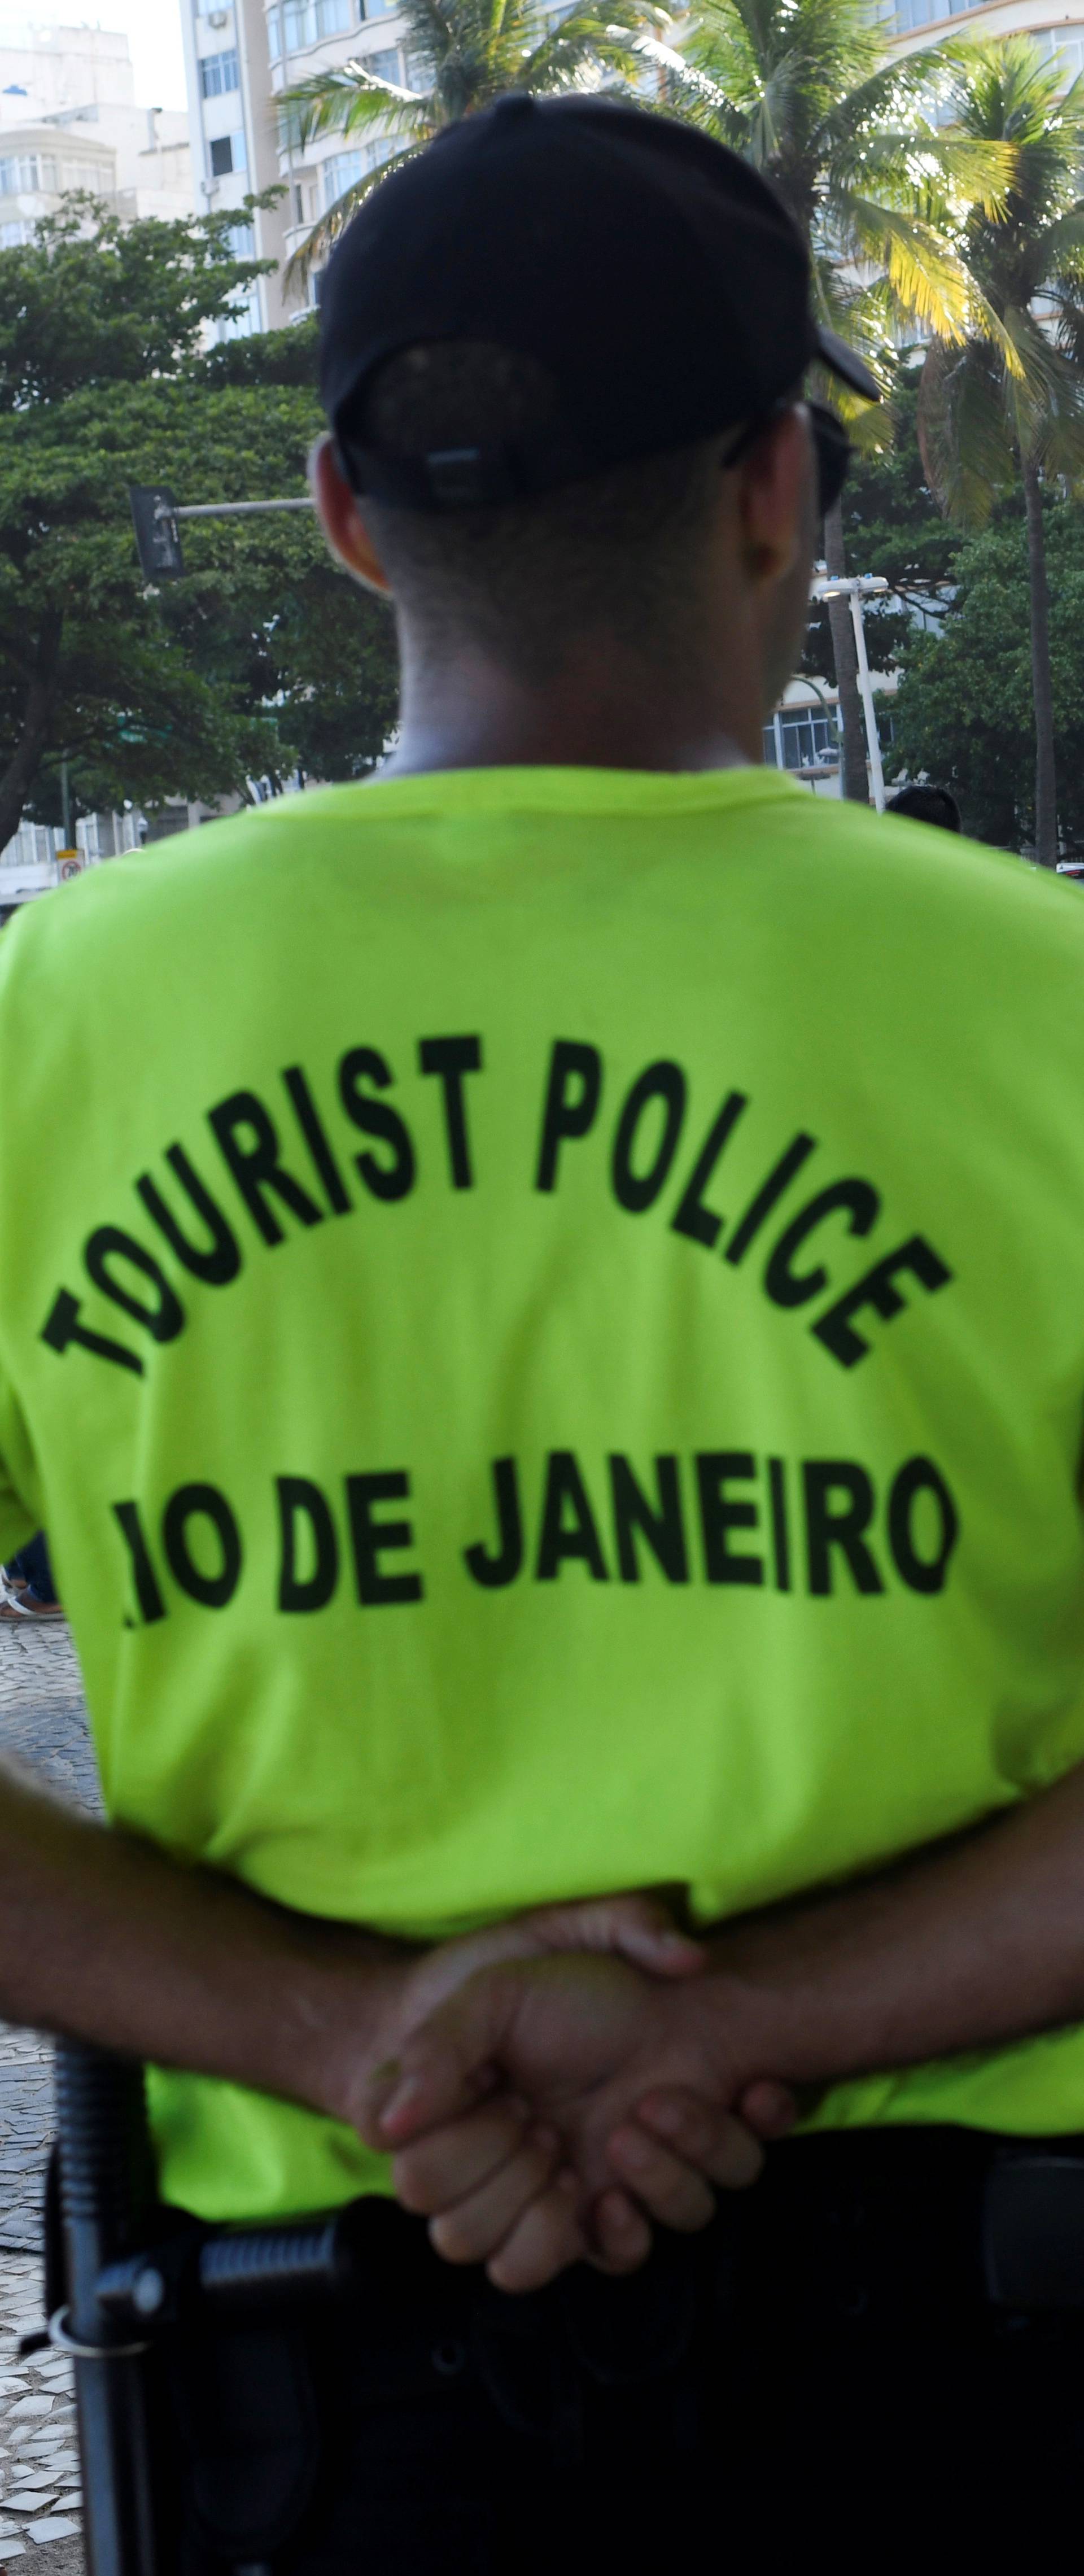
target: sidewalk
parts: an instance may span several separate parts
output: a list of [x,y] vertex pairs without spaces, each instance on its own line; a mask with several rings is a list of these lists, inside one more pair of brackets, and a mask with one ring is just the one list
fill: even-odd
[[[80,2504],[70,2364],[50,2349],[21,2361],[18,2338],[44,2323],[40,2255],[40,2214],[44,2173],[53,2122],[51,2049],[47,2039],[0,2025],[0,2571],[24,2559],[29,2576],[82,2576]],[[0,1624],[0,1751],[18,1754],[71,1800],[96,1805],[96,1785],[77,1661],[64,1623],[40,1626]]]

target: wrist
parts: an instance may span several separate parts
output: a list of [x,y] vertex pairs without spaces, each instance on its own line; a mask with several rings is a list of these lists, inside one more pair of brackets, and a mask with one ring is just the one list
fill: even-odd
[[770,2077],[788,2084],[804,2081],[813,2070],[809,2065],[809,2036],[796,1998],[782,1981],[749,1977],[731,1963],[713,1960],[704,1976],[682,1993],[682,2007],[701,2024],[713,2060],[724,2067],[733,2100],[754,2080]]
[[291,1983],[282,2020],[283,2077],[276,2088],[331,2118],[355,2125],[376,2068],[396,2055],[407,2029],[406,1996],[412,1963],[409,1954],[380,1956],[376,1946],[356,1957],[307,1960]]

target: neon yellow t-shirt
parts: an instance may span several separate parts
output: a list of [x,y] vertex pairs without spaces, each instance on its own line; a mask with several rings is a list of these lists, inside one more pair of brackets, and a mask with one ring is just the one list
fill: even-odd
[[[948,836],[814,799],[771,772],[676,777],[549,770],[445,774],[287,799],[84,879],[17,922],[0,959],[0,1554],[45,1522],[83,1665],[109,1813],[291,1905],[423,1938],[570,1894],[680,1881],[706,1921],[873,1864],[1019,1798],[1084,1755],[1084,1527],[1078,1493],[1084,1387],[1084,907],[1078,892]],[[159,2074],[152,2090],[166,2192],[210,2216],[301,2209],[387,2185],[382,2164],[335,2124],[210,2081]],[[1084,2130],[1084,2032],[837,2089],[821,2121],[953,2120],[1023,2131]]]

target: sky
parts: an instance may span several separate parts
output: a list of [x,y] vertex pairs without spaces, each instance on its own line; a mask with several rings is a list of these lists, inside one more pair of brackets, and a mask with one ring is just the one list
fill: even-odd
[[11,5],[11,0],[0,0],[0,40],[17,41],[29,18],[43,24],[98,25],[112,32],[127,32],[135,73],[136,98],[139,105],[184,108],[186,104],[181,31],[181,0],[88,0],[37,0],[22,0],[22,6]]

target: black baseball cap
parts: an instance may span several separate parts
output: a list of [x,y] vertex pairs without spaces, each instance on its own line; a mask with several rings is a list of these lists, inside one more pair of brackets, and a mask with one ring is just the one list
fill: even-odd
[[[811,263],[802,234],[772,186],[739,156],[697,129],[654,112],[605,100],[513,94],[449,128],[377,186],[341,236],[325,272],[321,302],[321,392],[354,488],[422,508],[447,509],[535,494],[771,414],[817,361],[860,395],[876,401],[880,388],[864,362],[813,317]],[[383,361],[408,346],[456,340],[494,344],[539,361],[556,390],[556,412],[537,437],[407,458],[384,455],[364,437],[363,399]]]

